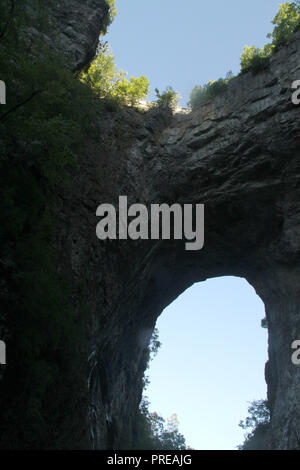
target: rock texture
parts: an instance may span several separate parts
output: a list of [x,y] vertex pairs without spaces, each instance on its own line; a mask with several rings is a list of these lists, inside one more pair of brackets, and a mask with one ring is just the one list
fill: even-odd
[[109,10],[108,3],[104,0],[63,0],[56,3],[55,17],[57,21],[58,29],[57,39],[62,43],[64,49],[70,53],[73,60],[74,68],[79,69],[88,64],[95,55],[98,43],[99,33],[103,27],[103,22]]
[[[48,43],[50,47],[63,52],[66,56],[66,62],[67,66],[75,70],[79,70],[88,65],[95,55],[98,45],[100,32],[104,30],[107,15],[109,11],[109,6],[106,0],[50,0],[47,4],[48,9],[44,11],[48,21],[48,25],[46,29],[44,24],[42,27],[43,33],[36,27],[26,28],[25,32],[29,35],[29,45],[35,42],[36,36],[42,36],[44,42]],[[33,19],[42,12],[37,9],[28,2],[28,13]]]
[[[78,290],[73,302],[77,306],[84,304],[83,314],[89,323],[89,339],[87,347],[89,398],[88,425],[92,449],[127,448],[134,444],[135,434],[134,417],[141,394],[141,383],[145,362],[145,351],[157,318],[164,308],[193,283],[217,276],[231,275],[243,277],[253,286],[265,305],[269,331],[269,360],[266,366],[266,378],[271,409],[271,426],[270,445],[271,449],[300,449],[300,367],[292,364],[292,342],[300,336],[300,109],[291,102],[291,83],[300,77],[300,32],[272,58],[269,69],[256,75],[249,73],[232,80],[227,91],[189,114],[172,114],[158,110],[141,113],[128,109],[118,113],[108,113],[98,124],[97,139],[87,139],[84,154],[80,159],[80,170],[74,177],[72,191],[61,198],[61,218],[56,242],[61,254],[62,268],[67,270]],[[96,225],[99,220],[95,215],[98,205],[107,202],[118,206],[119,195],[127,195],[130,203],[205,203],[205,247],[199,252],[184,251],[184,241],[101,241],[96,238]]]
[[[248,73],[230,81],[227,91],[193,112],[172,114],[166,110],[138,112],[131,109],[103,114],[86,140],[84,151],[79,158],[79,171],[73,175],[72,188],[58,195],[59,215],[55,244],[61,261],[59,269],[75,287],[70,301],[87,325],[86,356],[86,378],[88,386],[89,404],[82,427],[88,429],[91,449],[119,449],[133,447],[136,435],[135,418],[141,395],[147,348],[156,320],[164,308],[193,283],[219,276],[230,275],[244,277],[254,288],[265,304],[269,333],[269,360],[266,366],[266,377],[271,413],[270,449],[300,449],[300,366],[293,365],[291,343],[300,338],[300,109],[291,102],[291,82],[300,79],[300,31],[271,60],[269,69],[256,75]],[[107,202],[118,206],[119,195],[128,195],[129,204],[139,202],[148,206],[152,203],[205,203],[205,246],[200,252],[185,251],[185,241],[98,240],[96,236],[96,210],[99,204]],[[53,12],[57,22],[58,40],[70,58],[69,63],[75,70],[86,65],[95,53],[98,38],[108,7],[104,0],[65,0],[57,3]]]

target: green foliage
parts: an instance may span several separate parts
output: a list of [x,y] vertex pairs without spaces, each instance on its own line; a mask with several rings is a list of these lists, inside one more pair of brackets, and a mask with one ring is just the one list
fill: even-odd
[[225,79],[221,78],[216,81],[211,80],[203,86],[198,86],[194,87],[190,94],[190,98],[189,105],[194,109],[196,108],[206,101],[207,101],[224,92],[230,79],[234,78],[231,71],[227,73],[227,74]]
[[170,87],[165,88],[167,89],[161,93],[160,93],[158,88],[155,89],[155,91],[157,99],[155,103],[155,106],[160,107],[166,107],[174,110],[179,104],[179,94],[174,91],[172,87],[168,86]]
[[139,450],[185,450],[187,448],[184,436],[179,432],[178,427],[179,423],[176,414],[173,414],[167,421],[155,412],[151,413],[149,410],[149,403],[145,397],[140,404],[140,412],[138,417],[137,432],[137,438],[134,449]]
[[[1,79],[7,83],[7,105],[1,107],[0,122],[0,238],[1,243],[0,264],[0,294],[1,322],[5,322],[6,340],[9,359],[0,388],[0,449],[28,449],[74,447],[83,445],[82,432],[75,421],[85,399],[84,373],[79,369],[83,329],[79,318],[69,305],[72,289],[57,270],[57,255],[52,246],[57,216],[57,199],[53,196],[69,183],[70,170],[76,168],[76,154],[97,112],[93,92],[69,71],[65,70],[63,59],[50,53],[43,44],[36,41],[31,55],[24,53],[24,44],[19,32],[26,21],[22,8],[26,3],[21,1],[16,3],[12,20],[8,9],[6,18],[1,17],[1,28],[10,21],[0,42]],[[41,26],[47,2],[43,0],[35,7],[37,25]],[[78,436],[78,442],[74,444],[74,436],[69,438],[71,427]]]
[[[300,0],[293,2],[288,2],[281,4],[278,12],[272,21],[274,27],[273,32],[267,35],[268,38],[272,38],[272,42],[267,44],[261,49],[254,46],[245,46],[241,58],[241,72],[245,73],[251,70],[254,75],[268,67],[270,62],[270,58],[275,51],[285,43],[300,26]],[[189,105],[194,109],[206,101],[225,91],[229,80],[232,78],[231,71],[225,79],[221,78],[216,81],[210,81],[203,86],[195,86],[191,92]]]
[[108,3],[109,8],[108,12],[105,18],[103,19],[101,36],[105,35],[107,32],[109,26],[110,26],[114,19],[117,13],[116,5],[115,4],[115,0],[106,0],[107,5]]
[[144,76],[137,78],[132,77],[128,80],[124,71],[118,70],[115,64],[113,55],[106,43],[99,45],[97,56],[90,66],[89,70],[82,73],[81,78],[82,82],[88,85],[93,91],[98,99],[104,99],[113,102],[119,106],[125,105],[136,106],[141,99],[146,98],[149,90],[149,80]]
[[[137,416],[136,439],[134,445],[134,450],[183,450],[187,449],[184,436],[178,431],[178,425],[179,425],[176,414],[172,415],[166,422],[164,418],[155,412],[149,412],[149,400],[144,396],[140,404],[139,411]],[[146,352],[146,360],[147,364],[146,371],[149,367],[150,361],[156,356],[161,345],[159,338],[158,330],[155,328],[152,335],[149,346]],[[149,379],[146,374],[143,381],[144,391],[149,383]]]
[[272,39],[272,45],[277,49],[285,43],[300,26],[300,1],[294,2],[288,2],[281,4],[278,12],[272,21],[272,23],[274,26],[273,32],[268,34],[267,37]]
[[270,414],[267,402],[266,400],[257,400],[250,403],[248,410],[249,416],[245,420],[240,422],[239,426],[245,430],[249,430],[248,431],[245,436],[245,440],[243,444],[237,447],[240,450],[262,450],[266,449],[267,434],[269,429],[270,418]]
[[[23,35],[27,27],[45,32],[53,27],[49,22],[52,0],[21,0],[15,2],[1,0],[0,43],[1,80],[5,81],[7,89],[7,105],[0,108],[0,233],[1,248],[0,259],[0,337],[6,341],[9,363],[4,372],[0,390],[0,449],[84,448],[87,441],[80,423],[84,422],[86,406],[85,373],[78,365],[84,363],[83,350],[85,329],[78,312],[69,305],[77,285],[71,286],[57,268],[59,253],[54,252],[53,244],[58,216],[58,207],[63,203],[56,195],[64,194],[76,169],[77,156],[86,135],[93,130],[95,121],[104,108],[118,104],[134,104],[148,92],[148,82],[146,78],[126,80],[125,74],[116,70],[112,57],[100,46],[101,52],[85,77],[77,76],[66,68],[65,59],[52,51],[37,36],[33,42]],[[110,0],[110,19],[114,13],[114,2]]]
[[246,72],[250,70],[255,74],[267,68],[269,64],[269,60],[272,54],[273,46],[267,45],[262,49],[257,48],[254,46],[245,46],[243,52],[241,56],[241,68],[242,72]]
[[267,37],[272,39],[271,43],[267,44],[261,49],[254,46],[245,46],[245,47],[241,56],[241,73],[247,72],[250,70],[255,74],[268,67],[270,58],[274,52],[287,42],[287,41],[300,26],[300,1],[296,2],[287,2],[280,5],[279,10],[277,14],[272,21],[273,26],[274,24],[273,32],[268,34]]
[[[47,31],[51,30],[51,25],[49,23],[49,12],[51,9],[54,0],[46,0],[43,2],[40,0],[17,0],[1,0],[0,32],[0,39],[7,38],[8,37],[16,39],[19,35],[21,28],[28,25],[30,22],[34,22],[35,27],[40,30]],[[21,40],[20,36],[18,40]]]

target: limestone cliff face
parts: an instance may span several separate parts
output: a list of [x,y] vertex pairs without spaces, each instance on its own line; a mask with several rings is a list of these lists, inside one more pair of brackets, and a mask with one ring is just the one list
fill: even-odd
[[[60,269],[75,286],[71,301],[89,328],[85,346],[89,406],[81,425],[88,430],[91,449],[116,449],[133,447],[135,438],[135,417],[141,394],[146,349],[157,318],[164,308],[193,283],[217,276],[232,275],[244,277],[253,286],[265,305],[269,329],[269,360],[266,367],[266,377],[271,408],[271,424],[270,447],[274,449],[300,449],[300,368],[292,364],[292,342],[300,337],[300,112],[291,102],[291,83],[300,79],[300,32],[272,58],[269,69],[254,76],[250,72],[231,81],[226,92],[188,114],[156,110],[143,113],[128,109],[115,113],[108,113],[99,118],[93,137],[87,137],[84,151],[79,157],[79,171],[73,175],[72,188],[58,195],[59,217],[55,242],[61,260]],[[205,203],[205,247],[195,252],[185,250],[185,241],[99,241],[96,236],[96,208],[106,202],[118,206],[119,195],[127,195],[129,204],[140,202],[148,206],[152,203]],[[58,22],[59,38],[66,52],[71,52],[71,67],[79,68],[88,63],[95,51],[102,21],[107,11],[105,0],[73,0],[57,2],[56,18]]]
[[[266,366],[266,378],[272,415],[270,445],[274,449],[300,449],[300,369],[291,362],[291,343],[300,337],[300,109],[291,103],[291,83],[300,78],[300,33],[273,57],[269,69],[255,76],[249,73],[231,81],[227,91],[189,114],[175,114],[159,111],[140,113],[128,109],[118,113],[109,113],[98,124],[97,139],[87,141],[84,154],[80,159],[80,170],[74,178],[72,191],[62,197],[60,228],[56,241],[62,257],[63,268],[68,270],[75,285],[81,284],[73,303],[78,306],[83,301],[90,334],[87,350],[89,397],[88,426],[92,449],[127,448],[134,442],[134,417],[141,393],[141,380],[145,363],[145,351],[157,317],[168,304],[193,283],[217,276],[232,275],[244,277],[253,286],[265,305],[269,329],[269,360]],[[99,220],[95,215],[98,205],[107,202],[118,206],[119,195],[127,195],[130,203],[205,203],[205,246],[201,251],[193,252],[184,250],[184,241],[101,241],[96,238],[96,225]]]

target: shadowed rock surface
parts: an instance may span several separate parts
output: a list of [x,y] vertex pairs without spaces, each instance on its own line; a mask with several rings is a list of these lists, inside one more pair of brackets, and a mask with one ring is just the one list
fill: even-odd
[[108,5],[105,0],[64,0],[56,3],[57,9],[55,16],[59,27],[57,39],[63,44],[64,49],[68,51],[74,59],[74,64],[75,68],[79,69],[86,65],[92,60],[95,55],[98,43],[99,32],[103,26],[103,21],[108,12]]
[[[88,325],[88,337],[83,347],[86,351],[89,406],[81,428],[88,429],[91,449],[118,449],[135,447],[135,418],[142,391],[142,379],[146,361],[146,350],[157,318],[164,308],[193,283],[219,276],[231,275],[243,277],[253,286],[265,305],[269,332],[269,360],[266,366],[266,377],[271,413],[270,449],[300,449],[300,368],[292,364],[292,342],[300,337],[300,181],[300,109],[291,102],[291,83],[300,78],[299,50],[300,32],[271,59],[270,69],[255,75],[248,73],[230,81],[227,91],[193,112],[173,114],[167,110],[154,110],[142,113],[130,109],[104,114],[96,125],[95,137],[87,139],[84,151],[79,157],[79,171],[73,175],[72,188],[58,195],[59,215],[55,243],[60,259],[60,270],[75,288],[71,303]],[[142,203],[148,206],[153,203],[205,204],[205,247],[199,251],[185,251],[185,241],[98,240],[96,236],[96,208],[105,201],[118,207],[119,195],[128,195],[128,204]],[[55,15],[61,25],[60,34],[64,41],[66,52],[71,52],[78,68],[88,63],[95,51],[102,18],[107,7],[103,0],[81,2],[62,2]]]
[[[47,16],[48,23],[47,32],[41,34],[39,28],[33,27],[24,30],[29,34],[30,42],[35,44],[36,36],[42,36],[43,41],[47,43],[49,46],[66,54],[66,65],[72,69],[78,70],[88,65],[95,56],[99,40],[99,35],[101,31],[105,30],[105,24],[107,15],[109,11],[109,6],[105,0],[50,0],[47,4],[45,13]],[[30,17],[35,18],[36,13],[40,13],[29,1],[27,6]]]

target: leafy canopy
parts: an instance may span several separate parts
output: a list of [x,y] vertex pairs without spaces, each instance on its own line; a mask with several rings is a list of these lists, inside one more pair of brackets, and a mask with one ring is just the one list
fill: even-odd
[[239,426],[245,430],[247,430],[244,443],[237,448],[240,450],[265,450],[270,421],[270,412],[268,406],[267,400],[253,400],[248,408],[248,415],[245,420],[239,422]]
[[287,41],[300,26],[300,1],[288,2],[280,5],[278,13],[271,22],[274,26],[273,31],[266,36],[272,40],[272,42],[267,44],[261,49],[254,46],[245,46],[241,58],[241,71],[244,72],[251,70],[256,73],[268,66],[270,58],[274,52],[287,42]]
[[95,60],[92,63],[87,71],[81,74],[81,78],[82,82],[87,84],[93,91],[98,99],[109,99],[120,105],[136,106],[140,100],[146,98],[149,91],[149,81],[143,74],[140,78],[130,77],[129,81],[126,77],[128,75],[123,71],[116,68],[114,56],[106,43],[100,43]]
[[165,107],[170,108],[174,110],[179,104],[179,100],[180,96],[177,92],[174,91],[172,87],[168,86],[165,91],[164,91],[160,93],[158,88],[155,89],[155,91],[157,99],[155,103],[155,106],[161,107]]
[[115,0],[106,0],[107,5],[108,3],[109,8],[108,12],[106,16],[103,20],[102,27],[101,36],[105,35],[107,32],[108,28],[113,21],[117,13],[116,5],[115,4]]
[[[278,13],[271,22],[274,26],[273,31],[266,36],[272,40],[271,43],[267,43],[262,49],[254,46],[245,46],[240,59],[241,63],[241,74],[250,71],[257,73],[268,67],[271,55],[285,43],[300,26],[300,0],[293,2],[287,2],[280,5]],[[221,78],[216,81],[210,81],[206,84],[202,86],[195,86],[191,92],[189,105],[194,109],[198,107],[204,102],[225,91],[228,83],[233,76],[229,71],[225,79]]]
[[140,412],[138,416],[137,437],[135,445],[135,450],[186,450],[187,448],[186,442],[184,436],[180,433],[178,428],[179,424],[176,414],[173,414],[167,421],[161,416],[158,413],[149,411],[149,403],[145,397],[140,404]]
[[216,81],[211,80],[206,84],[202,86],[195,86],[192,90],[190,94],[190,99],[189,104],[193,109],[198,107],[199,105],[225,91],[227,87],[228,81],[234,77],[231,71],[227,73],[227,74],[225,79],[221,78]]

